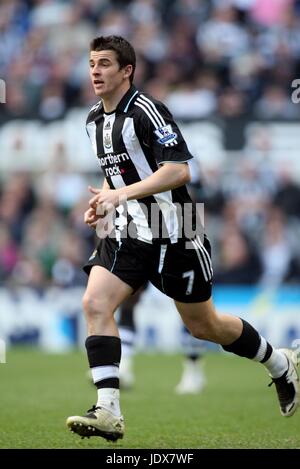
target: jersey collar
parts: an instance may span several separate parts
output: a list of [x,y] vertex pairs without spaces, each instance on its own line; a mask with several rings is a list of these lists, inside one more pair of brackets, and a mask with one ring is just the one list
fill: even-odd
[[116,109],[116,111],[120,111],[124,113],[126,113],[128,110],[131,103],[134,98],[138,93],[138,92],[135,86],[133,85],[131,85],[131,86],[122,98],[118,105]]

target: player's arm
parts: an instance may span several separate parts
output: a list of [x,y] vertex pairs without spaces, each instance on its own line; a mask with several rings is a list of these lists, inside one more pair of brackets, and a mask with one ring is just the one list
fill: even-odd
[[103,189],[101,190],[89,187],[90,192],[96,195],[89,201],[90,207],[95,211],[98,205],[102,206],[104,211],[109,210],[111,206],[117,207],[119,205],[125,200],[139,199],[162,192],[177,188],[189,182],[190,182],[190,174],[188,165],[185,163],[180,163],[176,164],[172,163],[166,163],[155,172],[155,173],[141,181],[115,190],[107,190]]
[[177,188],[189,182],[190,182],[190,175],[189,168],[187,163],[164,163],[155,173],[141,181],[119,189],[117,191],[120,197],[126,197],[127,200],[138,199],[162,192]]

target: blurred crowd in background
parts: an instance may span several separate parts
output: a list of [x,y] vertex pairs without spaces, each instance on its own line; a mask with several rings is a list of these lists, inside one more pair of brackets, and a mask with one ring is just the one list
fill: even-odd
[[251,115],[264,119],[272,118],[295,119],[300,117],[299,106],[293,106],[290,99],[292,79],[300,75],[300,1],[292,0],[72,0],[2,0],[0,7],[0,76],[7,82],[9,98],[1,119],[12,119],[17,117],[38,118],[48,121],[62,117],[70,107],[92,105],[94,98],[87,72],[87,50],[91,37],[119,33],[129,39],[137,50],[139,57],[135,81],[137,86],[164,100],[177,118],[205,118],[217,115]]
[[[164,101],[179,121],[208,120],[221,126],[227,136],[224,141],[225,149],[242,149],[241,126],[252,120],[298,122],[300,115],[300,106],[291,101],[291,82],[300,76],[300,1],[292,0],[79,0],[2,0],[0,6],[0,78],[5,80],[7,87],[6,104],[1,104],[0,127],[16,119],[35,119],[47,123],[63,119],[72,108],[90,108],[96,101],[88,76],[88,48],[91,38],[98,35],[119,34],[129,39],[137,50],[139,58],[135,81],[137,87]],[[274,287],[283,284],[300,284],[300,177],[289,164],[278,167],[251,160],[251,155],[238,160],[231,155],[226,164],[226,171],[215,166],[194,172],[191,192],[196,201],[205,202],[205,223],[212,242],[216,284],[260,285]],[[93,251],[95,234],[82,222],[88,199],[87,186],[95,175],[70,171],[64,159],[64,148],[58,145],[53,166],[43,173],[19,172],[16,160],[16,172],[0,175],[0,285],[29,285],[41,292],[46,285],[72,286],[85,284],[86,279],[80,267]]]

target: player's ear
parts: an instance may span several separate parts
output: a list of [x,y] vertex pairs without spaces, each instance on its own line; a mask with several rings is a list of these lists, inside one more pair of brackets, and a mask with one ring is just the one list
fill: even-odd
[[132,73],[133,69],[132,65],[129,64],[125,66],[124,69],[124,78],[127,78],[125,79],[129,78]]

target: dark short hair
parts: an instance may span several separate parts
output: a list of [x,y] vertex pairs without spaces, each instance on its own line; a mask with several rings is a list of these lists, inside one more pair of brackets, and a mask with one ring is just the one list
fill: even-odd
[[129,78],[131,84],[133,81],[136,65],[136,55],[133,47],[127,40],[120,36],[110,35],[112,36],[103,36],[97,37],[92,40],[90,44],[90,51],[112,50],[115,51],[120,68],[123,68],[128,65],[132,65],[133,70]]

